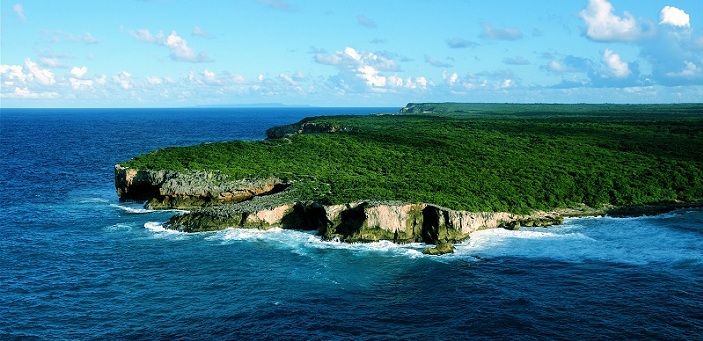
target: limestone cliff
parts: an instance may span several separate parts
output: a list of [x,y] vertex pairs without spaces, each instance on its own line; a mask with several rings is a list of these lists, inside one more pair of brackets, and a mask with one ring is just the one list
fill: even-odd
[[267,229],[273,227],[288,229],[316,230],[324,239],[351,242],[366,242],[382,240],[391,240],[397,242],[411,242],[415,241],[433,244],[448,242],[457,242],[468,238],[471,233],[480,229],[501,227],[512,228],[522,225],[546,226],[561,223],[563,218],[542,213],[531,215],[517,215],[499,212],[495,213],[486,212],[478,213],[458,211],[427,204],[414,204],[387,202],[364,202],[339,205],[324,205],[314,202],[300,202],[272,207],[262,207],[253,202],[194,210],[190,213],[172,217],[167,224],[169,228],[190,232],[217,230],[232,227]]
[[154,209],[168,209],[172,208],[187,209],[227,203],[235,203],[249,200],[257,196],[268,195],[282,191],[289,186],[289,181],[276,178],[262,179],[252,179],[232,180],[224,175],[200,171],[188,172],[179,172],[159,170],[141,170],[126,168],[118,164],[114,166],[115,176],[115,185],[117,193],[121,200],[129,200],[148,201],[147,207]]

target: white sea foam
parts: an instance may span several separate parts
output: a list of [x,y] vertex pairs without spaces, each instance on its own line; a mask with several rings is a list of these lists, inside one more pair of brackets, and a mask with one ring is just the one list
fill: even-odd
[[676,228],[676,224],[670,224],[670,218],[681,218],[681,212],[656,216],[623,218],[604,217],[600,218],[580,218],[567,220],[563,225],[546,228],[528,228],[512,231],[501,229],[494,229],[478,231],[472,234],[470,239],[457,246],[457,255],[477,256],[482,258],[505,257],[536,258],[570,262],[597,261],[638,265],[656,263],[675,263],[683,260],[703,262],[703,240],[700,233],[689,227]]
[[162,222],[157,222],[149,221],[144,224],[144,228],[153,234],[151,236],[158,237],[180,237],[177,239],[183,239],[193,234],[182,232],[175,230],[165,228]]
[[205,240],[214,241],[220,241],[224,244],[228,244],[236,242],[259,241],[269,243],[274,246],[286,248],[297,254],[305,255],[312,250],[326,250],[330,249],[345,250],[357,253],[383,253],[413,257],[424,256],[421,251],[427,245],[420,243],[402,244],[396,244],[390,241],[382,241],[367,243],[350,243],[335,241],[324,241],[312,231],[287,230],[276,228],[265,230],[232,228],[217,232],[206,237]]
[[111,204],[110,206],[121,210],[127,213],[134,214],[146,214],[150,213],[169,212],[180,212],[187,213],[190,211],[184,210],[179,210],[175,209],[169,210],[155,210],[147,209],[139,207],[133,207],[115,204]]
[[110,232],[115,232],[132,231],[135,226],[134,224],[122,223],[118,223],[105,227],[104,230]]
[[[698,230],[690,227],[677,230],[675,226],[661,216],[653,217],[621,218],[580,218],[568,219],[564,224],[547,228],[539,227],[523,228],[519,230],[492,229],[482,230],[471,234],[470,239],[456,245],[456,253],[437,257],[424,255],[421,250],[429,246],[423,243],[398,244],[388,241],[365,243],[348,243],[336,241],[324,241],[312,231],[286,230],[278,228],[263,230],[234,228],[215,232],[190,234],[165,229],[161,223],[149,222],[144,225],[154,236],[180,239],[193,238],[224,244],[260,242],[301,255],[313,255],[328,250],[365,255],[373,254],[386,256],[415,258],[422,257],[442,262],[458,259],[473,260],[507,257],[546,259],[569,262],[599,261],[630,264],[643,264],[659,262],[672,263],[683,261],[703,262],[703,241]],[[699,210],[693,215],[702,215]]]

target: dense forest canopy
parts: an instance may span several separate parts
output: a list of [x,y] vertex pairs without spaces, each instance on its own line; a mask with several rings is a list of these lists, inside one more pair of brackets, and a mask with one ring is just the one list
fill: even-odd
[[308,118],[302,122],[344,128],[334,133],[292,134],[286,137],[261,141],[236,141],[167,148],[136,157],[122,165],[139,169],[199,170],[215,171],[236,178],[278,177],[293,180],[302,200],[309,199],[331,204],[363,200],[394,200],[431,203],[455,209],[474,211],[507,211],[520,213],[586,204],[595,208],[607,203],[620,206],[703,199],[703,105],[569,105],[475,104],[410,104],[399,113],[362,116],[332,116]]

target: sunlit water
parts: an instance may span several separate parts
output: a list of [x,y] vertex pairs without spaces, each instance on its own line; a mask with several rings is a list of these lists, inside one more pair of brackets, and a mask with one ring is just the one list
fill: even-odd
[[562,226],[509,231],[498,229],[475,232],[471,239],[457,246],[456,254],[436,257],[422,255],[423,244],[396,245],[391,243],[351,244],[324,242],[310,232],[274,229],[267,231],[231,229],[217,232],[188,234],[165,230],[162,225],[176,211],[147,211],[138,203],[119,203],[113,190],[113,164],[158,147],[235,139],[261,139],[269,126],[294,122],[307,115],[374,112],[381,109],[303,109],[59,110],[1,110],[0,115],[0,203],[0,339],[215,339],[529,339],[699,339],[703,332],[703,209],[683,210],[651,217],[569,219]]

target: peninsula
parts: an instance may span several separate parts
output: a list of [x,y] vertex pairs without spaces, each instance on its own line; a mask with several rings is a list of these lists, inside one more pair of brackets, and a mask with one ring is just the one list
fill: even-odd
[[115,165],[115,184],[120,200],[143,200],[152,209],[185,209],[191,212],[173,216],[165,225],[186,232],[208,231],[234,227],[264,229],[274,227],[316,230],[324,239],[358,242],[389,240],[401,243],[415,241],[438,245],[427,253],[451,252],[451,244],[468,238],[470,233],[482,228],[559,225],[566,216],[645,213],[701,203],[703,196],[703,104],[651,105],[471,104],[453,103],[409,104],[396,113],[380,113],[368,116],[324,116],[307,118],[294,124],[269,128],[266,140],[221,142],[156,150]]

